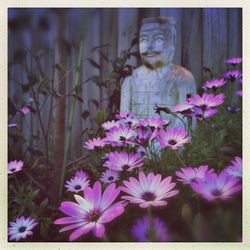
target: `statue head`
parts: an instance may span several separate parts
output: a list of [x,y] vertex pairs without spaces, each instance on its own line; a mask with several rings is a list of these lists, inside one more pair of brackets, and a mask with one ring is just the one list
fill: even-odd
[[174,54],[175,48],[175,39],[176,31],[175,22],[173,18],[169,17],[155,17],[151,18],[146,18],[142,20],[142,24],[140,30],[139,44],[139,48],[143,64],[147,67],[153,69],[161,67],[170,63],[173,61]]

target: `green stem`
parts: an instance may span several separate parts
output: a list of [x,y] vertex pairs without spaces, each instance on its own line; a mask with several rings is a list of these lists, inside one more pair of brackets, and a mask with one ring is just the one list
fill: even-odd
[[19,182],[16,176],[16,174],[14,174],[14,178],[18,188],[18,190],[20,190],[20,186],[21,187]]
[[173,150],[175,155],[179,162],[182,167],[185,167],[186,166],[184,162],[182,160],[178,154],[175,150]]
[[[59,195],[58,200],[60,200],[61,196],[62,196],[64,183],[65,173],[67,162],[69,150],[71,139],[73,122],[75,107],[75,98],[71,96],[70,99],[70,107],[68,119],[68,127],[66,131],[65,141],[64,150],[63,164],[60,179]],[[84,38],[84,37],[82,32],[81,38],[80,45],[75,72],[75,74],[74,89],[80,82],[80,72],[81,66],[83,59]],[[87,28],[86,22],[87,24],[88,17],[87,20],[84,22]]]
[[185,121],[178,116],[174,113],[171,113],[173,116],[177,118],[183,123],[185,130],[187,130]]

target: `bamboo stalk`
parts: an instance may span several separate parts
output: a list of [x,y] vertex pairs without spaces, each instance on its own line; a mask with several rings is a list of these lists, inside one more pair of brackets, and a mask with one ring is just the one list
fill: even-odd
[[[70,99],[70,107],[68,119],[68,126],[66,130],[66,133],[64,147],[64,152],[63,163],[61,171],[60,179],[59,196],[59,201],[61,197],[62,196],[64,183],[65,173],[70,145],[72,133],[72,129],[74,114],[75,106],[75,102],[76,102],[75,98],[71,96]],[[79,50],[76,67],[75,71],[75,75],[74,88],[79,84],[80,80],[80,73],[83,56],[84,40],[84,35],[82,31]],[[88,20],[88,17],[86,18],[87,20],[84,22],[86,26],[86,24]]]

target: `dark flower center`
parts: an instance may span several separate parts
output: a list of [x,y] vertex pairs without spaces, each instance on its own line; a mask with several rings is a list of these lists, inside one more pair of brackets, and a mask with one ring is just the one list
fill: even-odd
[[167,142],[171,145],[173,145],[177,144],[176,140],[172,140],[174,139],[170,140]]
[[124,136],[120,136],[120,141],[124,142],[126,139]]
[[24,226],[20,227],[18,231],[21,233],[22,233],[27,229],[25,228],[27,227]]
[[11,171],[12,172],[13,172],[17,169],[13,168],[9,170]]
[[214,189],[216,190],[214,190],[210,193],[214,196],[220,196],[222,194],[220,190]]
[[80,190],[81,188],[81,186],[80,185],[76,185],[75,188],[75,190]]
[[113,178],[115,177],[111,176],[107,178],[109,179],[107,180],[111,181],[115,179]]
[[200,106],[200,108],[203,112],[207,109],[207,105],[204,104]]
[[125,171],[129,169],[131,167],[128,165],[123,165],[122,170]]
[[216,91],[218,88],[219,87],[213,86],[212,89],[214,91]]
[[95,222],[99,219],[101,214],[100,213],[99,211],[93,211],[88,214],[88,218],[87,218],[89,222]]
[[155,197],[154,193],[150,192],[144,192],[142,195],[142,199],[144,199],[146,201],[151,201],[155,200],[156,196]]
[[203,115],[201,114],[196,114],[196,117],[199,118],[203,118]]

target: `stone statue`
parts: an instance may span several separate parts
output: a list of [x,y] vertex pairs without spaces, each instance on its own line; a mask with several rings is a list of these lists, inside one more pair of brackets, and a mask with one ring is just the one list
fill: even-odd
[[[151,117],[159,116],[155,113],[154,106],[164,106],[171,109],[177,104],[185,101],[188,94],[193,95],[196,93],[196,87],[193,75],[189,71],[182,67],[172,63],[175,50],[175,41],[176,31],[174,18],[169,17],[157,17],[153,18],[146,18],[142,20],[142,25],[140,29],[139,46],[140,53],[143,65],[134,70],[131,76],[126,77],[122,85],[121,96],[121,101],[120,112],[133,112],[138,118]],[[171,118],[172,122],[172,125],[177,126],[182,126],[179,120]]]

